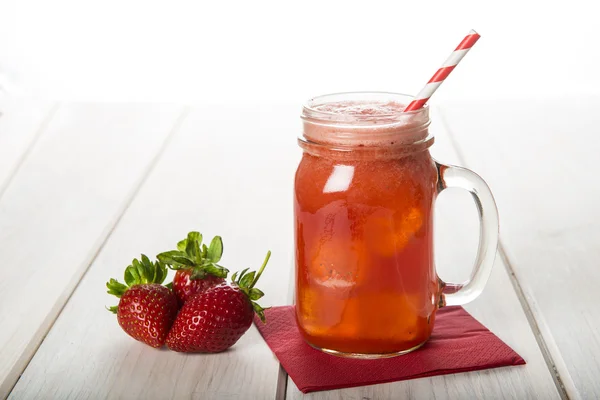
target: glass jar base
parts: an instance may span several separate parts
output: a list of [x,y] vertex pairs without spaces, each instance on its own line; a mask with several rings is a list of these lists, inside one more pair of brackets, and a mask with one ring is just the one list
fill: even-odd
[[331,355],[344,358],[363,359],[375,359],[390,358],[399,356],[407,354],[416,350],[423,346],[427,341],[428,339],[421,343],[411,348],[397,352],[381,354],[374,354],[352,353],[342,352],[330,349],[323,348],[316,346],[305,340],[307,344],[308,344],[315,349]]

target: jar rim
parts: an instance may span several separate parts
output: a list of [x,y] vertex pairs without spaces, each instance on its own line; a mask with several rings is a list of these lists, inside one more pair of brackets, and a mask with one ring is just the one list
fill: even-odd
[[428,129],[430,122],[428,106],[412,111],[406,112],[402,111],[415,97],[391,92],[344,92],[314,97],[305,104],[301,118],[303,122],[303,139],[309,142],[336,147],[368,147],[409,146],[427,141],[430,136]]
[[416,110],[408,111],[399,110],[399,111],[382,114],[380,113],[372,115],[352,114],[347,114],[319,109],[317,107],[330,103],[343,102],[358,102],[362,101],[377,102],[394,102],[407,105],[415,98],[411,95],[400,93],[381,91],[356,91],[352,92],[341,92],[322,95],[314,97],[305,102],[303,106],[301,118],[306,121],[318,123],[362,125],[381,125],[396,124],[408,118],[413,118],[416,116],[421,116],[428,119],[429,106],[426,104],[422,107]]
[[434,144],[434,136],[429,136],[421,140],[410,145],[391,145],[383,147],[357,146],[349,146],[328,144],[316,142],[300,138],[297,139],[298,144],[303,151],[314,156],[322,156],[330,158],[353,159],[379,159],[402,158],[418,152],[425,151]]

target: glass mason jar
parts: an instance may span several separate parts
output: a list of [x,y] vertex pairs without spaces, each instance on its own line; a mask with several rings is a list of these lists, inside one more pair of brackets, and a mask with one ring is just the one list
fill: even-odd
[[[493,197],[485,182],[476,174],[466,169],[441,164],[432,159],[428,149],[434,142],[429,132],[429,107],[410,112],[401,112],[413,97],[394,93],[362,92],[335,94],[313,98],[303,108],[303,136],[298,140],[304,154],[296,172],[294,200],[296,272],[295,302],[298,326],[305,340],[313,347],[336,355],[364,358],[388,357],[406,353],[418,348],[428,340],[434,327],[436,310],[445,305],[457,305],[469,302],[480,294],[491,272],[498,242],[498,215]],[[463,284],[443,283],[435,272],[433,246],[433,213],[436,196],[447,187],[460,187],[471,192],[479,212],[481,223],[480,244],[472,276]]]

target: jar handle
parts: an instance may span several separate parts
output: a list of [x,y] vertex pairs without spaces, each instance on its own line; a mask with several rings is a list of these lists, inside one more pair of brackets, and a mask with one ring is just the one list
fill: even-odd
[[446,188],[461,188],[470,192],[475,202],[479,214],[480,224],[479,244],[475,263],[469,279],[462,283],[440,283],[443,289],[440,300],[440,306],[449,305],[461,305],[471,302],[481,294],[491,274],[497,250],[499,233],[499,223],[497,207],[490,189],[482,178],[471,170],[459,167],[440,164],[436,162],[438,177],[438,194]]

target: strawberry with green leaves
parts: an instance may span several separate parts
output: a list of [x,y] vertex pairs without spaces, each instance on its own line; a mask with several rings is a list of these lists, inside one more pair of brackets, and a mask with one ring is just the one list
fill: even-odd
[[168,347],[172,350],[180,352],[204,352],[213,353],[223,351],[234,345],[238,340],[250,327],[255,313],[264,321],[264,309],[254,301],[265,295],[262,291],[254,287],[263,272],[270,257],[269,251],[259,271],[247,273],[247,268],[239,274],[234,274],[231,284],[223,283],[204,292],[193,295],[182,307],[170,331],[166,341]]
[[167,268],[162,262],[151,262],[143,253],[140,260],[134,259],[131,265],[126,268],[124,275],[125,284],[121,283],[114,279],[110,279],[106,284],[109,293],[120,298],[119,305],[108,308],[111,312],[116,313],[119,324],[125,332],[135,339],[154,347],[159,347],[163,346],[168,333],[177,315],[178,309],[177,298],[170,289],[162,285],[167,275]]
[[187,238],[177,243],[177,250],[167,251],[157,255],[158,260],[167,265],[176,272],[173,282],[173,289],[181,306],[194,294],[203,292],[219,284],[224,283],[229,271],[225,268],[217,264],[221,259],[223,251],[223,244],[220,236],[215,236],[208,247],[202,243],[202,235],[198,232],[189,232]]

